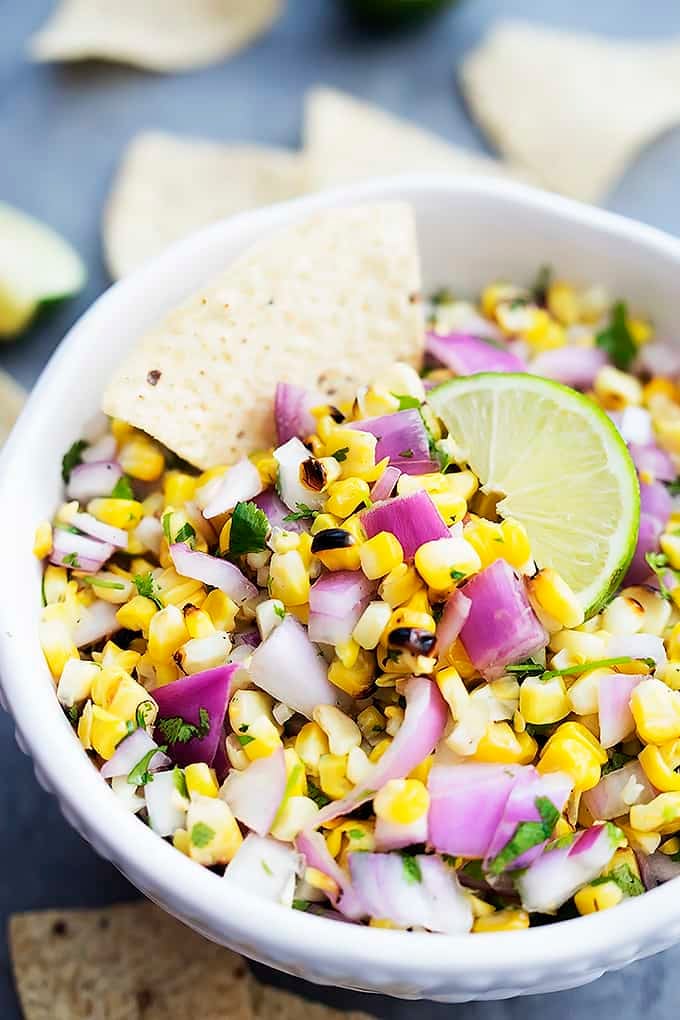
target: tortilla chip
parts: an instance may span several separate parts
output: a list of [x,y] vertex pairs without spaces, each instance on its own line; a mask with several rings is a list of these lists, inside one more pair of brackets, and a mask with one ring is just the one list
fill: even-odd
[[119,278],[159,253],[175,241],[185,237],[201,227],[238,212],[294,197],[305,191],[305,166],[301,155],[283,150],[254,146],[229,145],[149,131],[136,136],[127,148],[106,205],[103,224],[103,239],[106,261],[112,276]]
[[204,288],[173,311],[140,342],[126,358],[104,394],[103,411],[145,430],[187,461],[203,469],[233,462],[251,451],[274,442],[273,397],[277,381],[294,382],[323,392],[336,403],[352,396],[359,384],[377,376],[396,359],[418,366],[423,358],[424,332],[415,220],[410,206],[395,202],[334,209],[307,218],[259,242]]
[[369,1015],[358,1011],[346,1012],[326,1005],[305,1000],[304,1002],[297,996],[271,986],[261,985],[253,981],[251,988],[251,1003],[256,1020],[326,1020],[373,1020]]
[[505,157],[516,161],[537,177],[541,185],[587,201],[596,201],[605,196],[640,149],[660,133],[680,121],[680,43],[633,43],[610,40],[512,21],[498,23],[481,46],[463,61],[461,83],[471,110]]
[[341,185],[377,176],[414,172],[442,172],[457,174],[508,176],[511,172],[498,161],[455,146],[414,124],[396,117],[351,95],[325,87],[317,87],[308,91],[305,102],[304,138],[308,156],[310,179],[317,189]]
[[64,61],[94,58],[121,62],[156,71],[184,70],[207,65],[230,56],[272,25],[281,12],[284,0],[150,0],[62,0],[46,23],[29,41],[29,53],[37,61]]
[[0,370],[0,446],[4,443],[21,411],[26,399],[26,391],[6,373]]
[[250,976],[243,958],[206,940],[146,901],[101,909],[34,912],[11,917],[9,928],[10,949],[18,995],[26,1020],[184,1020],[193,1016],[202,1020],[254,1020],[250,991]]

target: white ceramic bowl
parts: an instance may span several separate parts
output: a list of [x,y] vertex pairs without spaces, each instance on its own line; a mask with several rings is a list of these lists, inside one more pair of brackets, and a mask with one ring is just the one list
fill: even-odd
[[345,925],[266,903],[188,860],[122,808],[81,749],[56,700],[38,642],[41,570],[31,554],[35,524],[51,516],[61,494],[60,457],[96,410],[106,378],[125,351],[148,325],[264,233],[323,207],[396,197],[411,201],[417,216],[426,291],[446,283],[459,294],[476,293],[485,282],[500,277],[529,282],[540,264],[552,264],[559,273],[581,282],[599,282],[652,315],[661,333],[671,337],[680,315],[680,241],[644,226],[546,194],[503,183],[420,176],[373,183],[246,214],[203,230],[104,294],[70,332],[44,372],[0,460],[0,577],[0,668],[5,705],[14,716],[19,746],[33,757],[38,781],[57,796],[65,817],[98,852],[116,865],[145,895],[207,937],[269,965],[316,982],[407,997],[459,1001],[494,998],[574,987],[680,941],[680,880],[607,912],[523,932],[459,937],[398,932]]

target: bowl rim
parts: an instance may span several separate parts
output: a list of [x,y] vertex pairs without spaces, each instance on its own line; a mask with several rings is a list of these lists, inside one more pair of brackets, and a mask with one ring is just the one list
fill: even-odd
[[[20,747],[32,756],[36,773],[57,796],[68,821],[149,896],[196,925],[212,938],[226,938],[250,948],[255,958],[261,944],[280,959],[290,959],[291,946],[297,946],[301,963],[311,955],[348,975],[365,973],[369,966],[415,981],[420,973],[455,985],[456,975],[493,971],[497,977],[554,965],[564,974],[601,954],[619,966],[640,955],[643,945],[680,916],[680,882],[674,881],[620,905],[618,909],[517,932],[486,933],[484,940],[464,935],[438,935],[339,924],[332,920],[269,903],[188,860],[123,807],[81,749],[64,716],[61,726],[41,728],[39,703],[54,696],[46,684],[37,691],[23,681],[22,642],[33,640],[30,621],[37,608],[30,603],[22,614],[20,599],[10,598],[8,585],[0,593],[0,680],[8,710],[14,717]],[[680,265],[680,240],[657,229],[612,213],[502,179],[450,178],[439,174],[416,174],[372,181],[247,212],[204,228],[105,291],[75,323],[47,363],[0,457],[0,528],[21,506],[9,483],[13,466],[21,461],[23,445],[40,429],[46,430],[57,405],[50,394],[82,368],[83,343],[99,322],[141,297],[151,281],[188,257],[200,259],[202,249],[216,238],[236,233],[245,225],[257,223],[273,228],[319,209],[358,202],[404,198],[413,191],[501,198],[520,206],[529,216],[556,215],[572,226],[595,227],[615,241],[636,240],[657,257]],[[0,551],[0,571],[13,569],[12,551],[4,544]],[[404,950],[408,952],[408,973],[404,974]]]

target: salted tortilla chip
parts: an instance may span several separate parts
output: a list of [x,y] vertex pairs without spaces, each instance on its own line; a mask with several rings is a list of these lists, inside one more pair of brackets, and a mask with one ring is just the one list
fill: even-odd
[[146,431],[192,464],[204,469],[220,464],[230,464],[254,449],[265,447],[274,441],[273,400],[276,382],[294,382],[325,393],[335,403],[351,397],[360,383],[378,376],[396,359],[420,365],[424,343],[419,264],[414,215],[407,203],[393,202],[328,210],[305,219],[259,242],[147,334],[125,359],[104,394],[103,411]]
[[401,119],[355,97],[327,87],[317,87],[308,91],[305,102],[304,138],[308,159],[310,179],[316,188],[332,187],[373,177],[416,172],[442,172],[446,173],[506,176],[511,172],[498,161],[456,146],[410,122]]
[[305,191],[305,162],[299,154],[262,146],[229,145],[157,132],[145,132],[135,137],[126,150],[106,205],[103,222],[103,240],[106,261],[112,276],[119,278],[159,253],[175,241],[210,223],[242,211],[294,197]]
[[203,66],[224,59],[244,46],[272,25],[282,10],[284,0],[147,0],[62,0],[47,22],[29,41],[29,52],[33,59],[40,61],[64,61],[97,58],[125,63],[157,71],[183,70]]
[[584,200],[596,201],[604,197],[640,149],[659,134],[680,121],[680,42],[634,43],[610,40],[514,21],[498,23],[480,47],[463,61],[461,83],[472,112],[506,158],[513,160],[535,175],[541,185]]
[[255,1015],[251,1007],[250,976],[243,958],[206,940],[149,903],[143,902],[94,910],[43,911],[12,916],[9,927],[9,943],[16,984],[25,1020],[166,1020],[183,1020],[194,1017],[204,1020],[254,1020]]
[[316,1020],[373,1020],[367,1014],[357,1011],[346,1012],[326,1005],[305,1000],[304,1002],[297,996],[270,986],[261,985],[253,981],[251,986],[252,1006],[256,1020]]
[[26,394],[22,387],[6,373],[0,370],[0,446],[4,443],[21,411],[26,399]]

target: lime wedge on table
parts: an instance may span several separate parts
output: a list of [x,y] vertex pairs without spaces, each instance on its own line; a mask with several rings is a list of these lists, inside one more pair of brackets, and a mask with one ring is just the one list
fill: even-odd
[[26,328],[41,304],[69,296],[80,290],[84,283],[86,275],[83,263],[71,246],[52,229],[4,202],[0,202],[0,339],[16,336]]
[[635,470],[625,445],[613,423],[590,399],[563,385],[531,375],[486,373],[452,380],[429,393],[430,404],[443,421],[461,453],[479,479],[484,492],[499,495],[498,514],[519,520],[528,532],[533,556],[539,567],[550,566],[557,570],[577,595],[588,616],[595,612],[620,583],[635,550],[639,521],[639,489]]

